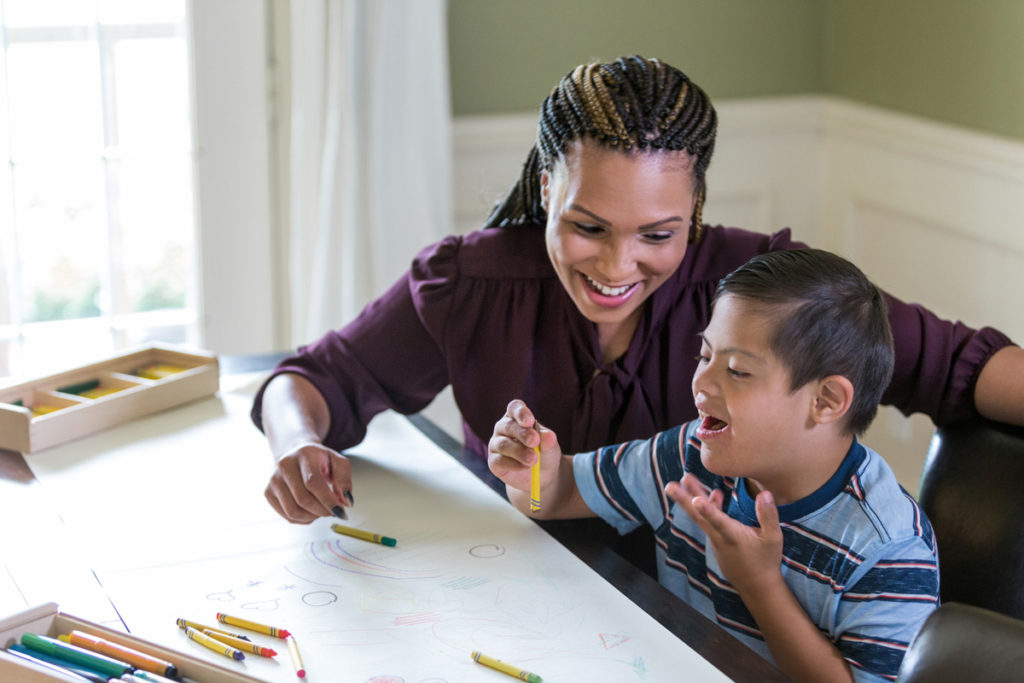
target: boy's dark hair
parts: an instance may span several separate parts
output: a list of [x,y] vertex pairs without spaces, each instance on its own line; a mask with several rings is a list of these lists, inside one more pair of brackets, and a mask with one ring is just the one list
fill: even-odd
[[894,361],[893,341],[883,295],[854,264],[839,256],[823,250],[805,249],[771,252],[755,257],[719,281],[712,305],[727,293],[777,309],[778,319],[769,348],[791,372],[791,391],[830,375],[841,375],[849,379],[854,388],[854,400],[847,417],[847,428],[854,434],[863,433],[874,418],[880,398],[890,382]]

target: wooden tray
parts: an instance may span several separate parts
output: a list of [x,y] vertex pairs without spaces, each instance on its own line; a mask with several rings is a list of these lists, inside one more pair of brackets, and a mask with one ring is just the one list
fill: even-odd
[[206,351],[185,351],[162,345],[153,345],[138,350],[126,352],[103,361],[0,389],[0,447],[28,454],[158,411],[215,393],[219,385],[219,368],[216,356]]
[[73,680],[51,671],[37,668],[30,663],[6,652],[5,648],[21,639],[21,635],[27,632],[53,637],[64,634],[76,629],[119,643],[131,648],[160,658],[175,664],[180,675],[205,683],[259,683],[260,679],[197,657],[164,647],[127,633],[110,629],[89,621],[61,612],[56,603],[47,603],[4,618],[0,620],[0,648],[0,680],[29,683]]

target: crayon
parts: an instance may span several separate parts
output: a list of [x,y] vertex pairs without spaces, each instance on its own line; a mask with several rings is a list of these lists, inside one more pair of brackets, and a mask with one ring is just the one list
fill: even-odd
[[540,481],[540,451],[539,446],[534,448],[537,456],[537,460],[530,468],[531,481],[530,496],[530,512],[538,512],[541,508],[540,498],[541,498],[540,492],[541,488]]
[[337,533],[393,547],[396,545],[397,541],[393,538],[338,524],[332,524],[330,528]]
[[542,679],[539,675],[526,671],[507,663],[484,654],[479,651],[474,650],[471,655],[472,659],[479,663],[529,683],[542,683]]
[[57,392],[61,393],[79,395],[88,390],[96,389],[100,384],[100,379],[93,379],[72,384],[57,388]]
[[282,629],[265,625],[244,619],[221,613],[217,613],[216,617],[219,622],[261,633],[274,637],[285,638],[292,634],[288,630]]
[[248,652],[265,657],[273,657],[277,655],[276,651],[253,642],[234,637],[212,629],[203,629],[202,632],[214,639],[243,651]]
[[177,677],[178,672],[175,664],[113,641],[95,636],[78,630],[72,630],[69,637],[71,644],[125,661],[135,668],[159,674],[169,678]]
[[61,407],[42,404],[35,404],[29,408],[36,417],[48,414],[60,410]]
[[61,658],[99,672],[110,677],[116,678],[130,671],[132,667],[128,663],[72,645],[64,643],[56,639],[27,632],[21,635],[22,645],[36,651]]
[[76,667],[71,663],[57,658],[51,658],[42,654],[14,644],[6,652],[23,660],[31,662],[37,666],[59,673],[63,677],[69,677],[87,683],[105,683],[109,680],[107,676],[102,675],[90,670]]
[[305,678],[306,672],[294,637],[290,635],[285,638],[285,639],[294,669],[298,678]]
[[200,631],[210,630],[218,633],[245,641],[251,641],[249,637],[243,634],[228,631],[215,627],[180,618],[175,621],[179,628],[183,629],[187,626]]
[[190,627],[185,627],[184,630],[187,637],[211,650],[237,661],[242,661],[245,657],[244,653],[237,649],[229,646],[204,634]]

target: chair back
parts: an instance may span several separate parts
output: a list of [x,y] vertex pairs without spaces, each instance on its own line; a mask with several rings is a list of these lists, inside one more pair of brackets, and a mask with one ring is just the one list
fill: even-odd
[[923,469],[918,500],[934,527],[939,551],[941,600],[978,606],[1024,620],[1024,428],[979,420],[937,428]]
[[896,683],[961,683],[968,681],[975,683],[1001,683],[1024,680],[1024,622],[992,611],[958,603],[944,603],[928,618],[906,653],[900,668]]

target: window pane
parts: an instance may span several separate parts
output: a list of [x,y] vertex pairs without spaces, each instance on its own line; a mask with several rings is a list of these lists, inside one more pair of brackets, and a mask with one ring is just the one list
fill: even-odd
[[76,26],[93,24],[96,20],[96,3],[80,0],[3,0],[2,7],[6,26],[14,27]]
[[115,313],[122,313],[186,307],[186,294],[195,275],[191,174],[191,158],[184,152],[176,156],[132,159],[111,165],[112,175],[118,188],[118,229],[114,232],[119,238],[114,250],[123,266],[117,273]]
[[14,44],[8,49],[8,84],[9,92],[11,154],[16,162],[44,156],[49,157],[86,156],[99,159],[103,148],[103,134],[100,78],[96,45],[84,42],[63,42],[40,44]]
[[100,163],[83,165],[65,164],[15,166],[14,173],[15,228],[19,253],[23,318],[27,322],[89,317],[101,314],[100,290],[107,260],[106,217]]
[[182,38],[118,41],[114,49],[117,91],[118,142],[123,154],[135,154],[139,149],[158,147],[169,148],[177,152],[184,152],[190,148],[190,104],[185,44]]
[[107,24],[146,23],[177,23],[185,20],[185,0],[164,0],[160,2],[133,0],[99,0],[99,11],[100,21]]

